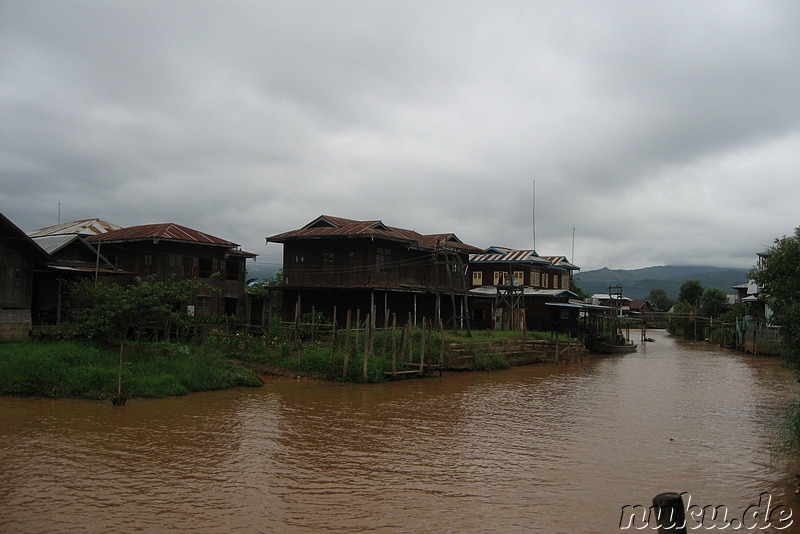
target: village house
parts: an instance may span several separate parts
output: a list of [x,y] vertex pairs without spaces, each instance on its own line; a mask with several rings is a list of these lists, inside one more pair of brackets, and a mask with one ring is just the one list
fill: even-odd
[[651,320],[655,318],[655,313],[659,311],[656,305],[647,299],[632,299],[629,304],[629,314],[645,320]]
[[84,278],[116,277],[126,273],[115,267],[91,245],[87,242],[85,238],[121,228],[96,218],[64,223],[36,230],[28,234],[30,238],[49,254],[48,270],[38,275],[35,290],[37,314],[34,318],[34,325],[56,325],[61,323],[69,283]]
[[247,300],[245,274],[246,260],[257,255],[240,250],[239,245],[203,232],[173,223],[160,223],[126,227],[102,233],[86,238],[89,243],[116,268],[129,273],[121,282],[131,282],[134,276],[146,277],[153,276],[159,281],[193,279],[199,279],[205,282],[205,287],[198,290],[191,297],[186,312],[198,315],[216,314],[245,317],[247,313]]
[[11,340],[28,338],[33,325],[33,318],[36,312],[34,295],[35,279],[38,274],[46,270],[50,258],[46,252],[0,212],[0,340]]
[[422,235],[415,231],[386,225],[378,220],[364,221],[321,215],[301,228],[267,237],[267,243],[281,243],[283,247],[283,283],[278,287],[283,293],[282,316],[285,321],[293,321],[297,310],[303,315],[314,310],[330,318],[336,306],[339,323],[346,312],[360,310],[363,317],[375,306],[378,325],[391,315],[396,314],[398,323],[404,324],[409,316],[416,325],[424,318],[435,320],[440,316],[446,324],[464,315],[464,298],[469,287],[466,271],[469,255],[482,250],[462,242],[452,233]]
[[476,328],[499,329],[543,329],[559,331],[575,331],[580,306],[568,302],[577,295],[571,291],[573,272],[580,268],[572,264],[563,256],[540,256],[533,250],[517,250],[504,247],[494,246],[471,256],[468,267],[468,277],[470,281],[470,306],[473,324]]
[[626,297],[620,293],[609,293],[603,294],[599,293],[591,296],[589,300],[589,303],[595,306],[602,306],[614,311],[619,316],[630,314],[632,299]]

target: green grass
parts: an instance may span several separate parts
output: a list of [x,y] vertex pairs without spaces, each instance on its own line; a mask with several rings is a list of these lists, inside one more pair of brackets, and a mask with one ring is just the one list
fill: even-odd
[[[117,393],[119,349],[105,349],[89,342],[65,341],[50,343],[34,341],[0,343],[0,395],[66,398],[108,399]],[[146,397],[156,398],[242,386],[261,386],[261,380],[248,369],[218,352],[207,348],[184,345],[158,345],[124,350],[122,376],[123,394],[129,398]]]
[[[290,376],[298,375],[326,380],[356,382],[381,382],[387,379],[384,373],[392,370],[392,333],[379,331],[376,335],[373,352],[368,361],[366,380],[364,376],[364,333],[351,335],[347,376],[344,376],[344,336],[340,331],[334,353],[330,339],[314,344],[305,342],[298,353],[291,342],[243,334],[212,336],[204,345],[165,343],[125,346],[122,376],[123,394],[129,398],[156,398],[243,386],[259,386],[262,382],[255,373],[275,373]],[[119,349],[76,340],[47,341],[32,340],[0,343],[0,395],[66,398],[109,399],[117,393]],[[489,342],[499,343],[523,339],[521,332],[474,331],[471,338],[462,331],[456,333],[426,332],[426,362],[438,363],[444,342],[443,361],[449,362],[452,343],[468,345]],[[402,330],[398,328],[393,334],[398,370],[405,369],[403,362],[418,362],[423,333],[419,328],[413,331],[410,343],[412,354],[400,355]],[[475,359],[477,369],[509,367],[508,361],[483,347]],[[526,332],[525,339],[553,339],[550,333]]]

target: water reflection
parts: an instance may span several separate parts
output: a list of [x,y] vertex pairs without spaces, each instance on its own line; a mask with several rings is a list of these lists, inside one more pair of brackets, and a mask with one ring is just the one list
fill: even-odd
[[777,501],[796,507],[793,460],[770,457],[770,438],[797,389],[791,373],[773,359],[754,358],[701,344],[679,342],[655,332],[656,342],[644,344],[636,354],[601,358],[587,364],[550,367],[532,366],[488,373],[449,374],[444,377],[368,386],[271,379],[264,388],[211,393],[157,401],[133,400],[122,410],[104,403],[0,399],[0,445],[3,452],[0,491],[0,532],[166,531],[315,531],[477,532],[481,531],[614,532],[624,504],[644,504],[661,491],[688,491],[703,504],[724,504],[741,511],[765,490]]

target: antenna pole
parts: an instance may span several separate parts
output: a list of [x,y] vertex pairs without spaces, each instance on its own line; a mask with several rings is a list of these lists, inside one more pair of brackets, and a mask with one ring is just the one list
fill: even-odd
[[536,250],[536,238],[535,215],[535,210],[536,190],[535,186],[536,182],[534,178],[533,183],[533,190],[532,213],[532,223],[533,241],[533,245],[534,253]]
[[575,247],[575,226],[573,226],[572,245],[572,249],[570,261],[571,261],[574,266],[575,263],[575,256],[574,258],[575,251],[574,253]]

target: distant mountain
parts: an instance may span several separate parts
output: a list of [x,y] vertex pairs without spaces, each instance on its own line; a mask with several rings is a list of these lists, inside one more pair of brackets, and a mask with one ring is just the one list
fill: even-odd
[[259,279],[272,279],[278,271],[282,268],[280,265],[257,263],[259,262],[248,261],[246,265],[246,272],[247,270],[246,278],[250,279],[254,278]]
[[653,289],[663,289],[671,299],[677,299],[680,287],[686,280],[698,280],[704,288],[717,288],[728,294],[734,294],[733,286],[747,282],[748,269],[738,269],[703,266],[655,266],[634,270],[613,270],[606,268],[590,271],[575,273],[576,285],[588,293],[608,293],[610,286],[622,285],[624,296],[634,299],[642,299],[647,297]]

